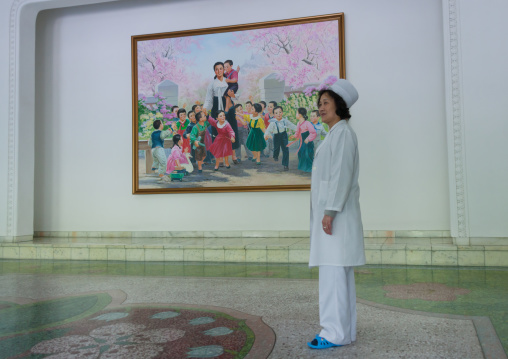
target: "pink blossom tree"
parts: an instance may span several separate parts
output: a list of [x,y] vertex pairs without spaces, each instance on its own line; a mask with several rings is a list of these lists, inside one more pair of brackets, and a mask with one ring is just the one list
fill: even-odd
[[264,55],[272,66],[273,72],[279,73],[288,86],[299,87],[308,82],[317,82],[329,75],[338,73],[339,66],[338,27],[337,22],[333,21],[322,22],[269,28],[250,30],[236,33],[235,44],[249,44],[249,48]]
[[180,54],[190,53],[192,44],[200,48],[199,37],[184,37],[180,38],[171,38],[155,40],[138,41],[138,93],[148,96],[153,96],[156,92],[156,85],[167,79],[179,84],[180,98],[190,97],[195,90],[202,82],[200,76],[191,70],[193,63],[180,57]]

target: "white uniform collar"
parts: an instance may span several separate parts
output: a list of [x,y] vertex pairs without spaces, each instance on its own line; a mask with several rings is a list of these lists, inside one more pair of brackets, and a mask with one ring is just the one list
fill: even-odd
[[340,120],[339,122],[335,124],[332,128],[330,128],[323,141],[322,140],[320,144],[318,147],[315,151],[315,155],[316,157],[319,151],[321,147],[322,148],[324,144],[330,136],[331,134],[336,128],[341,127],[348,124],[346,120]]

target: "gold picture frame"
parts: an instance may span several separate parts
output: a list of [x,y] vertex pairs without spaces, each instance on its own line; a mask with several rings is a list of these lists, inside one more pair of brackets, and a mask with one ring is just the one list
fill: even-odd
[[[275,102],[283,108],[285,117],[292,123],[296,122],[294,115],[297,107],[305,107],[309,112],[316,109],[315,98],[318,90],[323,88],[323,83],[345,77],[345,52],[344,13],[308,17],[165,33],[131,36],[132,64],[132,151],[133,165],[132,194],[263,191],[298,191],[310,189],[310,173],[297,170],[298,152],[302,149],[297,141],[290,148],[288,171],[282,167],[280,159],[276,163],[273,152],[267,152],[268,158],[261,158],[261,167],[243,157],[246,146],[242,147],[239,165],[230,163],[230,168],[220,166],[217,172],[213,164],[203,165],[201,173],[194,172],[189,175],[164,174],[160,177],[160,167],[153,171],[152,149],[149,145],[154,122],[158,119],[162,121],[163,129],[174,131],[176,120],[168,105],[184,105],[188,111],[194,103],[203,103],[207,87],[213,80],[214,64],[231,58],[236,65],[240,64],[238,79],[239,90],[232,102],[245,105],[247,101],[255,102],[264,101],[269,104],[271,98],[283,99]],[[164,139],[165,157],[169,158],[168,149],[173,143],[171,136]],[[159,151],[158,164],[163,162]]]

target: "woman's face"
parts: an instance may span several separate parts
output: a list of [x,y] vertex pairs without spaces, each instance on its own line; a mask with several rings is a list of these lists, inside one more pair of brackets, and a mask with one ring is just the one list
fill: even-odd
[[225,120],[225,114],[226,113],[222,112],[218,115],[218,119],[220,123],[223,123]]
[[216,65],[214,70],[215,72],[215,76],[216,74],[217,78],[222,78],[224,73],[224,68],[223,66],[219,64],[220,65]]
[[335,102],[329,94],[325,92],[321,97],[319,101],[318,106],[319,113],[322,119],[322,122],[328,125],[332,124],[335,122],[340,120],[340,117],[336,113],[336,107]]

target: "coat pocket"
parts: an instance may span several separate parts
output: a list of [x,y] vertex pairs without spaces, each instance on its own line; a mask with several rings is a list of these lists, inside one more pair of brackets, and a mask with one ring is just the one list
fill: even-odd
[[325,205],[328,197],[328,181],[321,181],[320,183],[318,199],[318,203],[322,205]]

